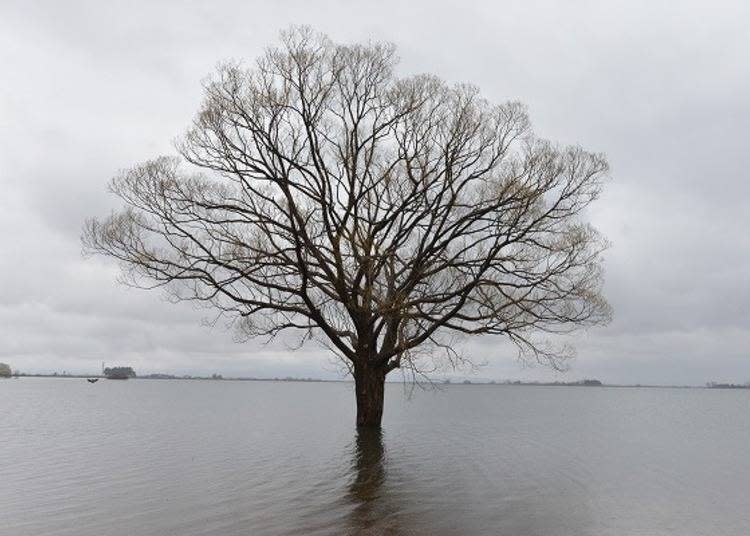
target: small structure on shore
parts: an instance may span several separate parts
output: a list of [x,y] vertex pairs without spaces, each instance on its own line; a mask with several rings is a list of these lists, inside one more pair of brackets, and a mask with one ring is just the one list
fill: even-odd
[[600,380],[594,379],[585,379],[580,382],[581,385],[586,386],[591,386],[596,387],[603,386],[602,382]]

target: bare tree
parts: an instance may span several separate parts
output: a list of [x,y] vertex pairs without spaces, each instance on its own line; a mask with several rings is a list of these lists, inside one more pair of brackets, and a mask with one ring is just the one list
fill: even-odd
[[110,189],[128,205],[122,212],[86,224],[83,239],[86,250],[117,258],[129,283],[144,287],[166,286],[176,299],[204,302],[232,320],[245,336],[275,336],[284,330],[300,330],[301,341],[316,338],[347,363],[356,383],[357,425],[377,426],[381,423],[385,377],[395,369],[417,373],[428,356],[443,355],[454,365],[460,358],[450,345],[454,334],[493,334],[507,336],[526,355],[558,367],[563,354],[540,345],[532,334],[565,332],[606,321],[611,312],[601,295],[600,258],[605,242],[580,214],[597,196],[608,168],[604,156],[573,147],[560,148],[533,135],[524,106],[516,102],[491,105],[470,85],[451,86],[431,75],[397,78],[395,48],[390,44],[339,45],[305,27],[283,32],[280,46],[269,48],[251,69],[237,64],[223,65],[205,87],[205,100],[191,128],[177,146],[181,158],[166,156],[141,164],[113,179]]

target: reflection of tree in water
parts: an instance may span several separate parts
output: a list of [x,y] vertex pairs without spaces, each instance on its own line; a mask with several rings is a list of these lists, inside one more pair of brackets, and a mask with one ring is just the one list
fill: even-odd
[[360,536],[380,535],[404,535],[431,534],[429,527],[417,526],[413,523],[420,521],[405,513],[410,510],[408,501],[403,494],[397,494],[393,486],[394,477],[400,481],[394,473],[395,469],[389,462],[385,447],[385,440],[381,429],[359,428],[351,448],[351,463],[350,470],[351,478],[346,499],[351,507],[348,522],[349,527],[348,534]]
[[385,480],[385,467],[383,438],[381,429],[372,429],[362,428],[357,430],[352,455],[352,471],[354,478],[349,488],[351,502],[356,503],[370,502],[378,498],[380,489]]
[[373,527],[379,520],[378,513],[381,509],[378,505],[381,494],[381,489],[386,479],[385,454],[382,431],[378,429],[361,428],[357,430],[352,450],[352,464],[351,471],[354,477],[349,487],[348,498],[354,508],[350,519],[353,533]]

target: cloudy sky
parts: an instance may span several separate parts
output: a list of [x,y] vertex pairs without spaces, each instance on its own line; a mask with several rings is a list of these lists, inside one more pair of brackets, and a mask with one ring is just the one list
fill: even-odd
[[141,373],[156,372],[333,377],[338,374],[323,350],[313,346],[292,353],[283,345],[235,344],[229,331],[201,326],[202,312],[165,302],[159,294],[128,289],[116,283],[117,270],[106,259],[83,259],[78,237],[86,217],[106,215],[117,204],[106,192],[106,181],[121,169],[157,155],[173,153],[172,140],[183,132],[201,101],[201,82],[222,59],[252,59],[289,24],[311,24],[337,41],[388,40],[398,45],[401,73],[432,72],[450,81],[475,83],[490,100],[520,99],[527,104],[538,135],[609,154],[613,177],[590,219],[614,244],[606,256],[606,294],[616,313],[612,324],[577,336],[578,356],[567,375],[520,366],[511,350],[494,340],[472,340],[467,350],[487,364],[476,373],[476,378],[517,379],[574,379],[593,376],[609,382],[701,384],[709,380],[750,382],[750,77],[749,2],[624,2],[444,1],[395,2],[321,1],[108,2],[3,0],[0,12],[0,359],[23,371],[96,372],[101,362],[131,364]]

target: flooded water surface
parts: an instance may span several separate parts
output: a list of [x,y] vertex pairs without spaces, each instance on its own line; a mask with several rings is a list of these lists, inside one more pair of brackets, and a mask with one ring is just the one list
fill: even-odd
[[11,536],[73,535],[78,536],[124,535],[428,534],[435,535],[491,534],[520,536],[641,535],[750,535],[750,390],[656,389],[455,385],[407,397],[401,385],[388,385],[383,431],[358,434],[354,428],[353,387],[346,383],[322,383],[140,380],[87,382],[81,379],[25,379],[0,381],[0,534]]

